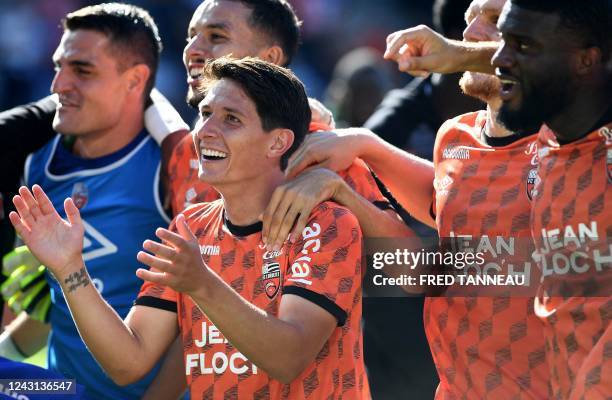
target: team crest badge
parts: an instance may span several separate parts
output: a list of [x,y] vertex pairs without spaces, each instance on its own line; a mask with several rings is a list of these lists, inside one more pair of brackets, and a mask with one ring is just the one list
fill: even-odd
[[607,160],[606,164],[608,181],[610,183],[612,183],[612,149],[608,149],[607,152]]
[[71,196],[72,199],[78,209],[81,209],[87,204],[89,195],[87,186],[82,182],[78,182],[74,184]]
[[599,133],[605,140],[606,145],[612,145],[612,129],[608,127],[604,127],[600,129]]
[[269,299],[273,299],[279,291],[280,285],[280,279],[281,273],[280,268],[280,264],[276,262],[271,262],[263,265],[262,270],[262,280],[264,287],[265,292]]
[[537,169],[534,168],[529,171],[527,179],[526,186],[527,195],[530,201],[534,198],[533,197],[537,194],[537,188],[536,188],[539,183],[540,179],[537,173]]

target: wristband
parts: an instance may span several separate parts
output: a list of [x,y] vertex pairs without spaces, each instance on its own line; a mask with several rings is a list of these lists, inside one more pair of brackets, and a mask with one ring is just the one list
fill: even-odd
[[149,133],[160,146],[167,136],[175,132],[182,130],[190,130],[189,126],[185,123],[179,114],[171,104],[155,87],[150,94],[153,104],[146,109],[144,116],[144,120],[145,126]]

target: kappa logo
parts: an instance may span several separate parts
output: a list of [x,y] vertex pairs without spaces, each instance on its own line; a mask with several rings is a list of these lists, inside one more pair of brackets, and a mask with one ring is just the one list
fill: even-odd
[[470,153],[469,149],[461,146],[449,147],[444,148],[442,155],[443,159],[453,159],[466,160],[470,159]]
[[534,198],[533,197],[537,195],[537,186],[538,186],[540,182],[540,178],[538,174],[537,173],[537,168],[536,170],[535,168],[530,170],[527,177],[526,186],[527,195],[530,201]]
[[262,266],[262,278],[264,289],[266,294],[270,300],[274,298],[277,294],[279,290],[280,286],[280,279],[281,275],[280,264],[276,262],[267,263]]
[[87,186],[82,182],[78,182],[74,184],[71,196],[72,199],[77,208],[80,210],[87,204],[89,195]]

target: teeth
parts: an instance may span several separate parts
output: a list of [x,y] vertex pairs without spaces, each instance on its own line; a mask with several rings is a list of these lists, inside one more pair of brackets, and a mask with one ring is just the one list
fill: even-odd
[[196,79],[200,78],[202,70],[201,68],[195,67],[189,69],[189,74],[191,78]]
[[515,84],[515,81],[506,79],[500,79],[500,82],[503,84]]
[[227,154],[223,152],[215,150],[209,149],[203,149],[205,148],[201,149],[201,152],[203,156],[212,157],[216,157],[223,158],[227,157]]

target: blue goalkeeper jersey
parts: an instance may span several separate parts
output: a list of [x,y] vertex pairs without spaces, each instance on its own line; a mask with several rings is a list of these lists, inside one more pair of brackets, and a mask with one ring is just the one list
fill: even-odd
[[[63,143],[64,137],[59,135],[38,151],[27,158],[25,171],[26,183],[29,187],[38,183],[45,191],[60,214],[65,219],[63,201],[70,196],[80,210],[85,228],[83,257],[94,286],[122,318],[126,317],[139,291],[142,281],[134,274],[139,265],[135,257],[145,239],[154,239],[155,228],[167,226],[169,221],[161,206],[159,184],[160,160],[160,148],[144,130],[129,144],[117,152],[95,159],[85,159],[75,156]],[[51,334],[49,338],[48,355],[49,368],[67,377],[72,377],[85,386],[91,397],[121,399],[140,398],[156,371],[152,372],[140,382],[124,387],[116,386],[97,363],[82,342],[58,283],[48,274],[47,279],[50,285],[52,305],[50,314]]]

